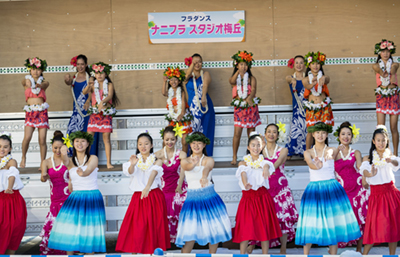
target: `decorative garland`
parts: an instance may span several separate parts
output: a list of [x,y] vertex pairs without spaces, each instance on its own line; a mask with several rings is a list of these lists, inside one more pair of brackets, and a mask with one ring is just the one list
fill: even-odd
[[[310,91],[311,91],[314,96],[320,96],[322,92],[323,85],[318,85],[319,81],[323,75],[321,69],[319,72],[318,70],[317,80],[317,84],[313,87],[312,87]],[[310,70],[308,73],[309,83],[312,84],[312,79],[313,81],[314,76]],[[317,90],[315,90],[315,87],[317,87]]]
[[25,105],[23,109],[26,112],[43,111],[49,108],[49,105],[46,101],[45,103],[39,104],[29,105]]
[[175,158],[177,151],[176,152],[176,147],[174,147],[174,152],[172,157],[169,161],[168,158],[168,156],[166,151],[166,147],[165,145],[163,149],[164,153],[164,158],[165,156],[164,164],[168,167],[170,167],[176,163],[176,159]]
[[179,81],[184,81],[186,77],[186,75],[184,71],[179,68],[179,66],[175,67],[177,68],[169,67],[167,67],[164,72],[164,76],[165,76],[169,79],[173,78],[174,77],[178,78]]
[[382,39],[382,41],[378,43],[375,44],[375,49],[374,54],[378,54],[377,55],[383,50],[389,50],[391,54],[395,54],[396,50],[396,47],[393,41],[389,41],[385,39]]
[[261,98],[257,97],[256,97],[252,100],[254,105],[250,106],[245,99],[232,99],[231,103],[230,105],[234,107],[245,109],[251,107],[253,107],[257,105],[261,102]]
[[5,156],[1,159],[0,165],[0,169],[3,169],[12,158],[12,156],[13,155],[9,154]]
[[[82,165],[81,166],[77,157],[75,157],[75,161],[78,166],[78,168],[82,168],[86,163],[87,157],[87,155],[85,155],[84,158]],[[53,166],[54,168],[54,165]]]
[[175,93],[173,88],[171,86],[168,91],[168,97],[167,101],[168,107],[168,114],[167,114],[171,120],[178,122],[178,120],[177,118],[181,115],[182,111],[182,92],[181,87],[177,87],[176,92],[177,108],[177,112],[174,111],[174,106],[172,102]]
[[314,101],[312,101],[304,100],[303,103],[305,109],[311,111],[318,111],[324,108],[329,107],[332,103],[330,97],[326,97],[321,103],[314,103]]
[[389,132],[388,131],[385,125],[377,125],[375,129],[375,130],[380,129],[384,130],[385,132]]
[[388,75],[387,77],[380,76],[381,84],[381,85],[385,87],[389,85],[390,85],[390,81],[391,73],[390,75],[391,69],[392,63],[393,63],[392,59],[388,59],[385,66],[385,64],[384,62],[381,58],[379,61],[379,65],[380,69],[384,72],[387,71]]
[[248,66],[250,68],[254,61],[253,57],[253,53],[249,52],[245,51],[247,50],[241,52],[240,49],[236,54],[231,57],[233,60],[233,66],[235,67],[238,63],[243,62],[245,62]]
[[95,106],[90,106],[88,110],[88,113],[91,114],[101,114],[104,116],[110,116],[114,117],[115,116],[117,112],[114,106],[112,105],[109,107],[100,111],[98,107],[98,104],[108,96],[108,81],[106,78],[103,82],[103,99],[101,100],[99,88],[99,82],[96,80],[95,79],[94,86],[94,90],[96,102]]
[[73,143],[73,141],[77,138],[86,139],[89,143],[89,145],[92,145],[94,140],[94,137],[90,134],[87,132],[80,131],[77,131],[73,132],[69,135],[67,135],[67,138],[63,138],[64,140],[64,144],[66,144],[68,146],[66,141],[69,141]]
[[259,158],[255,161],[254,162],[250,154],[246,155],[243,158],[247,166],[252,168],[253,169],[258,169],[262,168],[261,165],[261,164],[264,159],[263,155],[259,155]]
[[279,147],[276,143],[276,145],[272,156],[269,156],[268,150],[266,145],[265,147],[266,157],[271,160],[279,158],[278,157],[276,154]]
[[3,136],[7,136],[11,141],[12,138],[11,133],[5,131],[1,131],[3,132],[0,132],[0,137]]
[[375,95],[380,95],[385,98],[386,97],[390,97],[399,94],[400,90],[400,88],[396,87],[392,88],[386,88],[376,87],[378,88],[374,89],[375,93]]
[[311,133],[318,131],[326,131],[328,133],[332,133],[332,126],[324,123],[323,122],[319,122],[317,123],[313,126],[308,127],[307,130],[310,134]]
[[315,156],[316,157],[321,160],[322,159],[324,158],[324,154],[325,150],[327,147],[327,145],[325,145],[323,150],[321,158],[318,157],[315,147],[315,146],[314,144],[313,149]]
[[32,76],[31,75],[27,75],[26,74],[25,79],[29,79],[31,82],[31,89],[32,93],[36,94],[37,96],[40,93],[41,89],[42,88],[38,88],[37,89],[36,84],[43,84],[42,83],[44,79],[43,76],[40,76],[37,81],[35,84],[35,82]]
[[32,68],[41,69],[42,71],[46,71],[47,65],[47,64],[46,60],[41,60],[40,58],[36,57],[32,59],[29,58],[25,60],[25,64],[24,65],[27,69],[29,72]]
[[200,142],[202,142],[206,144],[207,145],[211,144],[210,139],[209,139],[203,134],[194,133],[192,134],[187,136],[186,139],[186,143],[190,144],[191,143],[195,141]]
[[[196,101],[197,105],[198,106],[200,111],[204,114],[208,112],[208,102],[205,108],[207,110],[203,111],[202,108],[199,98],[199,92],[198,92],[196,80],[194,72],[192,72],[193,83],[194,87],[195,94],[194,97]],[[200,73],[202,81],[202,82],[204,81],[203,76],[203,70],[201,70]]]
[[352,150],[350,146],[349,145],[348,155],[347,153],[346,157],[344,157],[342,151],[339,151],[340,154],[342,159],[342,160],[346,161],[344,160],[350,160],[351,159],[350,154],[351,156]]
[[[59,171],[62,167],[63,166],[63,162],[61,160],[61,163],[57,169],[54,161],[54,153],[51,158],[52,163],[53,167],[53,168],[55,171]],[[86,154],[85,157],[86,159]],[[78,161],[77,164],[79,163]],[[77,160],[76,158],[75,160]]]
[[315,52],[309,52],[309,53],[305,55],[306,65],[307,69],[311,63],[316,62],[320,64],[320,65],[324,65],[326,60],[326,55],[321,52],[317,51],[319,52],[313,53]]
[[[352,133],[352,138],[351,143],[353,144],[358,142],[360,135],[360,130],[358,127],[357,129],[354,123],[353,125],[349,127]],[[340,143],[339,137],[339,133],[340,127],[339,125],[333,134],[336,138],[336,140]]]
[[246,99],[248,95],[248,81],[249,75],[247,71],[244,75],[243,80],[242,79],[240,74],[238,74],[237,79],[237,93],[239,98],[242,99]]
[[108,76],[111,72],[112,66],[103,62],[97,62],[99,63],[95,63],[89,66],[90,73],[94,78],[95,73],[100,73],[105,72]]
[[386,165],[387,164],[386,159],[391,157],[389,149],[385,149],[382,159],[380,157],[376,150],[373,151],[373,163],[375,167],[382,167]]
[[138,161],[137,165],[141,170],[145,172],[146,171],[154,164],[156,158],[154,154],[155,153],[151,153],[147,158],[145,163],[143,160],[143,158],[141,154],[139,154],[137,155]]

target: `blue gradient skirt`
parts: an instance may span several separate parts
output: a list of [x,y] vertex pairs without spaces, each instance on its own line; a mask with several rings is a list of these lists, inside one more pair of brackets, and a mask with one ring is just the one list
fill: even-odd
[[187,189],[187,198],[184,203],[180,213],[178,227],[177,236],[175,244],[179,247],[182,247],[187,241],[196,241],[199,245],[214,244],[221,242],[229,241],[232,237],[231,226],[226,207],[219,195],[214,191],[214,185],[213,185],[199,189]]
[[356,218],[344,189],[335,179],[322,181],[310,182],[306,188],[302,196],[298,222],[295,240],[296,245],[304,245],[308,243],[316,244],[324,246],[327,245],[334,245],[340,242],[348,242],[357,239],[361,237],[360,229]]
[[99,190],[78,190],[72,192],[63,205],[53,225],[50,235],[48,245],[49,248],[67,251],[77,251],[85,253],[100,252],[106,252],[105,235],[106,219],[103,198]]

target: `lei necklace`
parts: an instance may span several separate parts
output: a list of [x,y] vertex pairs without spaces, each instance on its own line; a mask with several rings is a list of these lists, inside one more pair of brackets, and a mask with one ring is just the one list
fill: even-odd
[[143,160],[143,158],[141,154],[138,154],[138,161],[137,165],[141,170],[145,172],[146,171],[154,164],[155,160],[155,156],[152,152],[147,158],[145,163]]
[[[99,86],[99,82],[96,80],[95,79],[94,86],[94,90],[96,102],[96,106],[90,106],[88,110],[88,113],[91,114],[93,113],[94,114],[102,113],[104,117],[106,115],[114,116],[117,112],[114,106],[108,107],[107,108],[100,111],[99,112],[98,104],[101,102]],[[106,78],[103,82],[103,101],[108,95],[108,81]]]
[[257,169],[262,168],[261,165],[261,164],[264,159],[262,155],[259,155],[259,158],[255,161],[253,161],[251,155],[249,154],[245,156],[244,157],[244,161],[245,161],[247,166],[253,168],[253,169]]
[[174,96],[174,90],[171,86],[168,91],[168,97],[167,101],[169,114],[169,117],[175,121],[179,121],[176,119],[181,115],[182,109],[182,92],[180,87],[179,86],[176,90],[177,108],[177,112],[174,111],[174,107],[172,101],[172,100]]
[[386,165],[386,158],[390,158],[390,150],[388,149],[386,149],[383,154],[382,160],[376,150],[373,151],[373,163],[375,167],[382,167]]
[[[194,98],[195,98],[197,105],[198,106],[200,111],[204,114],[207,113],[208,109],[208,104],[206,105],[205,110],[204,112],[202,109],[202,108],[199,97],[199,93],[197,89],[197,85],[195,76],[194,72],[192,72],[193,82],[195,94]],[[202,81],[202,82],[204,81],[203,78],[203,70],[201,70],[200,73]]]
[[[84,118],[90,115],[89,113],[85,114],[84,115],[78,103],[77,102],[75,94],[73,88],[75,84],[76,80],[76,76],[77,77],[79,73],[76,73],[73,77],[73,79],[71,89],[72,93],[76,108],[77,109],[79,114]],[[86,76],[86,86],[89,85],[89,74],[85,72]]]
[[266,157],[269,159],[275,159],[277,158],[276,154],[279,146],[278,147],[277,143],[272,156],[269,156],[268,150],[266,145],[265,147]]
[[[295,71],[292,77],[296,79],[297,79],[296,74],[296,73]],[[305,77],[305,73],[303,71],[303,79]]]
[[238,74],[237,79],[237,92],[240,99],[246,99],[246,98],[248,95],[248,82],[249,74],[246,72],[244,75],[243,80],[243,82],[240,74]]
[[352,149],[349,145],[348,155],[347,153],[346,157],[344,157],[342,151],[340,151],[340,153],[342,160],[346,161],[344,160],[349,160],[352,158],[350,156],[352,152]]
[[[85,156],[82,164],[81,166],[77,157],[75,157],[75,161],[78,166],[78,168],[81,168],[85,165],[87,158],[86,154]],[[54,163],[53,166],[54,168]]]
[[31,82],[31,89],[32,93],[36,94],[37,96],[40,93],[41,89],[42,88],[36,88],[36,84],[41,84],[42,83],[44,79],[43,76],[40,76],[37,81],[35,84],[35,82],[32,76],[31,75],[27,75],[26,74],[25,79],[29,79]]
[[4,168],[7,164],[12,158],[12,156],[13,155],[9,154],[7,155],[1,159],[0,165],[0,169]]
[[390,75],[392,63],[392,59],[389,59],[386,63],[386,67],[382,59],[380,59],[379,62],[379,66],[382,70],[383,71],[387,71],[388,74],[389,75],[385,78],[381,76],[380,75],[381,85],[386,87],[386,86],[390,85]]
[[[57,169],[54,161],[54,155],[52,155],[51,159],[53,167],[53,168],[55,171],[59,171],[62,167],[63,166],[63,162],[61,160],[61,163]],[[83,162],[85,163],[86,160]],[[75,159],[76,161],[78,160],[76,159]],[[78,161],[77,164],[79,163]],[[85,157],[86,158],[86,154]]]
[[[100,97],[99,84],[98,80],[95,80],[94,84],[94,88],[95,96],[97,104],[99,104],[101,101]],[[103,82],[103,101],[108,95],[108,81],[106,78]]]
[[321,158],[318,157],[315,147],[315,144],[313,148],[315,156],[316,157],[321,160],[322,159],[324,159],[324,153],[327,146],[328,145],[325,145],[323,150]]
[[[315,86],[312,88],[311,89],[312,94],[315,96],[320,96],[322,92],[322,89],[323,85],[318,85],[318,83],[321,77],[323,76],[322,71],[319,71],[317,77],[317,90],[315,90]],[[308,74],[309,79],[309,83],[312,84],[312,79],[313,81],[314,76],[310,70]]]
[[168,156],[166,150],[166,146],[164,146],[164,155],[165,159],[164,162],[167,167],[169,167],[175,164],[176,160],[175,162],[176,149],[174,146],[174,152],[172,157],[169,161],[168,158]]

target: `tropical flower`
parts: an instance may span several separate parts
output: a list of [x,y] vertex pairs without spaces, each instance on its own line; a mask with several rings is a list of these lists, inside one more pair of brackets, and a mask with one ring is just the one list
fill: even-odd
[[192,62],[193,57],[192,59],[192,57],[189,57],[184,59],[185,65],[190,66]]
[[294,58],[292,58],[288,61],[288,65],[287,66],[291,69],[293,69],[294,65]]
[[178,136],[182,138],[183,133],[184,135],[184,129],[183,131],[184,126],[179,126],[179,124],[177,123],[174,128],[173,131],[175,131],[175,136]]
[[70,62],[71,65],[75,67],[77,66],[77,56],[76,56],[72,58]]

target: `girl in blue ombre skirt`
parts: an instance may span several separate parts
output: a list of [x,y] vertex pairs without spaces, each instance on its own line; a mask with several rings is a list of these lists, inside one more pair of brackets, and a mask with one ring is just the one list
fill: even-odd
[[68,167],[70,179],[69,184],[69,191],[72,192],[63,205],[55,221],[49,239],[48,248],[67,251],[67,255],[73,255],[74,251],[85,253],[106,252],[105,235],[106,218],[103,198],[98,188],[97,182],[98,162],[97,156],[89,155],[90,146],[93,142],[93,136],[85,132],[78,131],[71,133],[70,138],[73,145],[73,154],[72,159],[68,158],[67,152],[68,148],[64,145],[61,150],[64,165]]
[[211,171],[214,166],[214,162],[213,158],[207,156],[205,146],[210,144],[210,140],[203,134],[199,132],[196,132],[186,137],[186,141],[190,146],[191,156],[181,161],[181,168],[186,171],[181,173],[177,190],[181,193],[182,182],[185,176],[188,184],[187,196],[180,213],[176,239],[175,243],[178,247],[182,247],[182,253],[190,253],[196,241],[200,245],[209,245],[209,253],[216,253],[219,242],[229,241],[232,237],[231,227],[229,217],[225,205],[219,195],[215,192],[211,177]]
[[304,246],[304,254],[308,256],[312,244],[323,245],[329,245],[329,253],[336,255],[339,242],[347,242],[357,239],[361,237],[360,229],[349,200],[343,187],[336,181],[334,172],[334,161],[337,154],[344,146],[340,146],[337,148],[327,147],[327,134],[332,132],[332,126],[319,122],[313,126],[308,128],[308,132],[312,134],[315,142],[314,147],[303,154],[309,167],[310,177],[310,181],[303,194],[301,201],[298,223],[297,227],[295,243]]

